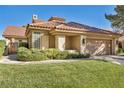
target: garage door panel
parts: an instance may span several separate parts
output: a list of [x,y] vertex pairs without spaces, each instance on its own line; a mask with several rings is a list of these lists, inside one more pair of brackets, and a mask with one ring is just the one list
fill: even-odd
[[87,52],[93,55],[102,55],[111,54],[111,41],[110,40],[106,40],[94,39],[87,39],[86,49],[86,53]]

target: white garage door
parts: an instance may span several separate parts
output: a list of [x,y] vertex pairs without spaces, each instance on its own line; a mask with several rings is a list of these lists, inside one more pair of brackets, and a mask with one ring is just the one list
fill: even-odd
[[92,55],[109,55],[113,53],[111,53],[112,49],[111,44],[111,40],[107,40],[97,39],[88,39],[86,40],[87,42],[86,47],[86,51]]

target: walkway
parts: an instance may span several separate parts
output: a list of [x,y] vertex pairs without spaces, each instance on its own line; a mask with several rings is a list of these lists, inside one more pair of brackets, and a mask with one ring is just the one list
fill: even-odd
[[39,61],[25,62],[21,61],[17,61],[17,55],[15,54],[11,55],[5,56],[0,60],[0,63],[5,64],[42,64],[53,63],[57,63],[68,62],[72,62],[84,60],[92,60],[88,58],[82,59],[73,59],[59,60],[49,60]]
[[117,64],[123,64],[124,66],[124,56],[109,55],[101,56],[96,56],[89,58],[85,59],[87,58],[81,59],[73,59],[59,60],[52,60],[38,61],[27,62],[17,61],[17,57],[15,53],[14,55],[4,56],[0,61],[0,63],[7,64],[39,64],[46,63],[44,64],[49,63],[58,63],[67,62],[71,62],[85,60],[99,59],[106,60],[110,61]]

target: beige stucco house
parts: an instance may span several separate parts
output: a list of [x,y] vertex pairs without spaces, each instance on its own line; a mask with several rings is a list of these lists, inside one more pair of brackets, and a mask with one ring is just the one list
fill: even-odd
[[57,17],[52,17],[47,21],[39,20],[37,16],[38,15],[33,15],[32,22],[31,24],[28,24],[26,28],[24,28],[20,27],[23,29],[23,34],[19,39],[18,35],[6,35],[6,33],[13,31],[13,33],[17,33],[18,32],[22,34],[20,31],[16,30],[16,32],[15,32],[12,30],[5,30],[4,34],[2,35],[10,42],[15,42],[11,40],[13,39],[19,43],[20,40],[23,40],[28,43],[29,48],[47,49],[48,48],[56,48],[62,51],[65,50],[73,51],[77,51],[81,53],[89,53],[93,55],[107,55],[116,54],[116,52],[118,48],[118,39],[120,36],[120,34],[107,30],[101,29],[78,23],[74,22],[65,22],[67,21],[63,18]]

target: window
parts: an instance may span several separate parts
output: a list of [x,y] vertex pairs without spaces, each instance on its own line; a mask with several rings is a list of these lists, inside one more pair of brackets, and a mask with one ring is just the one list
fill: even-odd
[[40,32],[34,32],[32,36],[33,46],[33,48],[40,48]]
[[85,44],[85,39],[83,38],[82,40],[82,44]]

